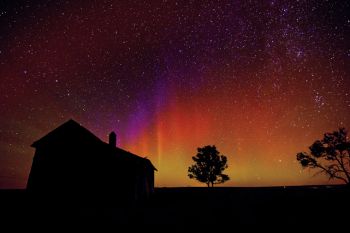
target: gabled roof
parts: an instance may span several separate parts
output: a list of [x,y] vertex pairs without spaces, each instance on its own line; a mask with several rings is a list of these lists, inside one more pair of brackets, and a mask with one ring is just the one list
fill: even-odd
[[137,162],[141,162],[149,166],[154,170],[157,170],[153,165],[150,160],[141,157],[132,153],[117,147],[112,147],[107,143],[106,143],[101,140],[91,132],[72,119],[71,119],[66,122],[47,134],[43,137],[33,143],[31,146],[35,148],[54,145],[58,141],[65,140],[69,141],[73,143],[78,141],[87,143],[92,146],[91,142],[92,143],[98,143],[99,148],[103,149],[104,148],[108,148],[108,151],[118,156],[124,156],[124,158],[130,159]]
[[47,134],[43,137],[33,143],[31,146],[36,148],[36,147],[48,144],[62,138],[78,138],[82,139],[82,135],[84,139],[87,140],[91,141],[102,142],[101,140],[88,130],[75,121],[71,119],[66,122]]

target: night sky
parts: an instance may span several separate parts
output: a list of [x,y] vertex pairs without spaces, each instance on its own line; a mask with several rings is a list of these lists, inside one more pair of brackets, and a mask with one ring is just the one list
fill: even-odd
[[229,168],[226,173],[232,178],[225,186],[251,186],[329,184],[328,178],[320,176],[312,177],[313,173],[302,169],[296,160],[296,153],[304,150],[326,132],[335,130],[342,126],[350,128],[350,1],[301,0],[279,1],[248,0],[214,1],[111,1],[104,0],[28,1],[4,0],[0,4],[0,188],[25,188],[34,152],[30,144],[72,117],[106,142],[112,129],[117,133],[119,147],[150,159],[157,169],[155,186],[204,186],[187,177],[187,170],[198,147],[215,144],[220,152],[228,157]]

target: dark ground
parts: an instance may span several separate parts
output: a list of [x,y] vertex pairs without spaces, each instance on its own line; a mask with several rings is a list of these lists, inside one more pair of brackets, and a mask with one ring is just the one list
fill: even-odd
[[103,200],[97,204],[83,198],[79,203],[75,201],[62,201],[59,197],[51,198],[34,198],[30,196],[23,190],[0,190],[1,222],[10,223],[16,228],[16,223],[38,226],[43,223],[51,225],[78,224],[100,224],[112,226],[121,223],[134,224],[172,224],[181,225],[194,224],[198,225],[211,224],[221,225],[244,224],[317,224],[337,222],[348,222],[349,217],[349,199],[350,189],[343,186],[310,186],[302,187],[244,188],[158,188],[150,200],[141,203],[114,203]]

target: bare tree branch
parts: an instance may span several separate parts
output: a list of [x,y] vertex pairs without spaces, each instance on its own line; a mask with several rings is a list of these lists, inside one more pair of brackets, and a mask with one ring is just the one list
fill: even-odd
[[[329,176],[329,179],[338,179],[350,185],[350,142],[347,136],[347,132],[344,127],[339,129],[339,130],[332,133],[325,133],[323,140],[316,140],[309,148],[310,154],[305,152],[301,152],[297,154],[297,159],[303,167],[316,168],[321,171],[314,174],[316,175],[323,173]],[[321,165],[322,161],[325,161],[324,165]]]

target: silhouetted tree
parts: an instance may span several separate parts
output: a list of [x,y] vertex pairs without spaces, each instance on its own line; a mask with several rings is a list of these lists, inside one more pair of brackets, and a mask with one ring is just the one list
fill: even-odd
[[209,188],[211,183],[212,188],[216,184],[224,183],[225,181],[229,180],[229,176],[222,173],[228,166],[227,163],[227,156],[221,155],[214,145],[212,146],[208,145],[197,149],[198,151],[197,155],[192,157],[195,162],[196,163],[188,168],[188,175],[190,179],[195,179],[201,182],[206,183]]
[[350,151],[350,142],[347,136],[347,130],[344,128],[340,128],[339,130],[332,133],[325,133],[322,140],[317,140],[309,147],[310,153],[303,152],[297,153],[297,159],[303,167],[316,168],[320,170],[317,174],[323,173],[327,175],[331,179],[338,179],[344,182],[349,185],[350,181],[350,159],[349,155]]

